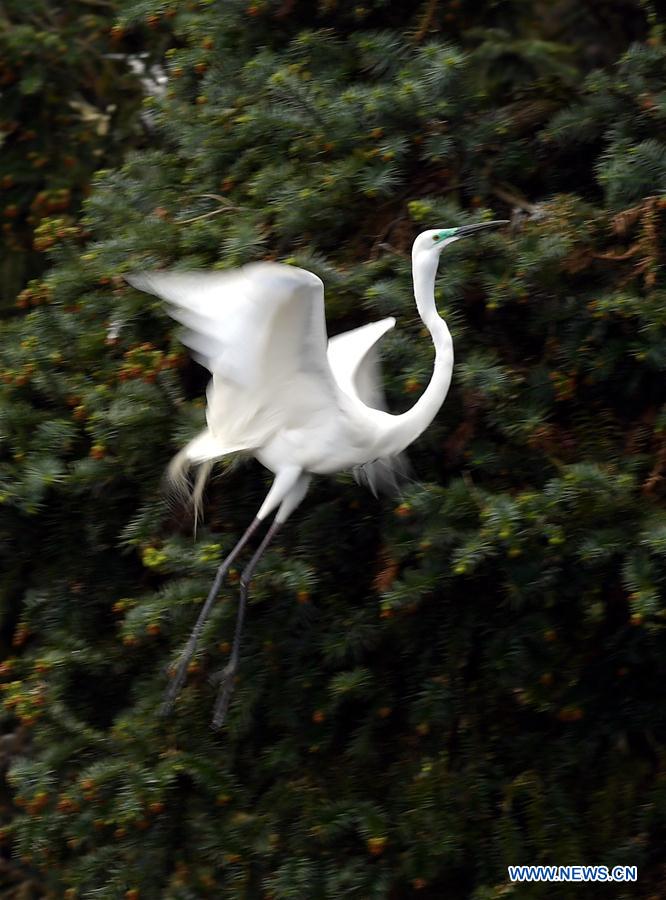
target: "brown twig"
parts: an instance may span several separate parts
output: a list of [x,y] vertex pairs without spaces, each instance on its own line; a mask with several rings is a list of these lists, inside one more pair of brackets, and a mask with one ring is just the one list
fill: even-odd
[[187,224],[217,215],[227,211],[240,211],[241,207],[234,206],[225,197],[214,194],[203,194],[198,196],[202,198],[216,200],[221,204],[225,204],[213,210],[203,214],[184,220],[179,220],[176,224],[180,225]]
[[428,0],[426,8],[414,38],[414,43],[420,43],[431,28],[433,24],[439,1],[440,0]]
[[295,5],[296,0],[284,0],[284,1],[274,14],[273,18],[278,19],[285,18],[292,13]]
[[509,190],[500,186],[496,186],[491,189],[493,194],[511,206],[517,207],[533,215],[538,212],[538,206],[533,204]]

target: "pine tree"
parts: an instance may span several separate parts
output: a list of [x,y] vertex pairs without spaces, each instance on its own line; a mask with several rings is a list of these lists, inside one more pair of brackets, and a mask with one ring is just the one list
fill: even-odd
[[[600,7],[564,4],[562,26],[549,23],[538,4],[427,4],[255,2],[191,3],[171,11],[149,0],[127,4],[117,26],[130,30],[169,20],[169,90],[148,103],[154,136],[120,165],[97,172],[81,218],[48,232],[48,273],[30,287],[30,310],[3,326],[0,347],[1,596],[11,648],[4,663],[4,722],[12,741],[6,835],[15,868],[49,897],[110,898],[498,897],[507,894],[506,865],[516,863],[638,864],[644,897],[659,891],[665,800],[659,774],[666,724],[663,707],[666,520],[663,512],[665,319],[660,229],[666,213],[662,167],[664,49],[656,23],[631,4],[614,7],[606,56],[591,60],[586,50]],[[364,495],[348,475],[320,480],[263,563],[254,583],[240,679],[225,732],[209,730],[214,674],[225,665],[233,628],[238,572],[229,579],[173,718],[157,717],[168,668],[185,640],[218,563],[257,510],[269,480],[256,465],[221,467],[206,493],[206,519],[193,538],[191,510],[168,502],[160,482],[169,457],[201,426],[205,373],[188,360],[159,302],[126,287],[121,274],[146,267],[230,267],[265,257],[291,261],[323,277],[331,333],[393,313],[400,326],[384,343],[390,408],[406,408],[427,384],[433,356],[412,301],[408,249],[419,229],[511,215],[512,229],[450,249],[441,266],[437,297],[457,347],[454,384],[442,412],[410,453],[416,477],[398,501]],[[632,15],[633,45],[617,25]]]
[[[2,229],[0,236],[0,295],[6,307],[32,278],[37,278],[44,269],[43,253],[53,239],[52,231],[63,231],[74,224],[94,172],[102,165],[118,164],[127,148],[142,141],[147,122],[137,115],[145,88],[150,87],[152,62],[172,38],[168,18],[144,21],[129,29],[115,19],[115,3],[80,0],[58,5],[45,0],[5,0],[0,11],[0,88],[2,92],[0,186]],[[142,88],[139,72],[147,84]]]

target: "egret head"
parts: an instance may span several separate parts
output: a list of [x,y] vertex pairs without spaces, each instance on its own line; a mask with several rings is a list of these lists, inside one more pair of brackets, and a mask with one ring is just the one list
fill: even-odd
[[413,245],[412,252],[413,260],[425,254],[437,257],[443,248],[464,237],[475,234],[485,229],[495,228],[509,223],[508,219],[491,221],[457,227],[426,230],[418,235]]

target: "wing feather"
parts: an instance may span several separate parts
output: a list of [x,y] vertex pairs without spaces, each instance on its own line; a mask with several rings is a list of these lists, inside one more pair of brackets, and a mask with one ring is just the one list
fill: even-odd
[[[393,316],[338,335],[330,339],[328,345],[328,358],[330,366],[339,388],[354,401],[378,410],[387,411],[387,406],[382,384],[380,358],[376,343],[396,324]],[[378,493],[395,493],[399,491],[401,481],[408,476],[409,466],[406,454],[402,453],[393,456],[380,458],[355,468],[352,473],[358,482],[368,487],[376,497]]]
[[315,275],[299,268],[276,263],[262,262],[227,271],[157,271],[136,273],[125,277],[133,287],[167,300],[170,315],[184,326],[180,339],[192,350],[194,356],[215,376],[240,387],[261,387],[282,382],[296,371],[316,373],[325,383],[332,380],[326,357],[327,342],[322,281]]
[[125,278],[133,287],[160,297],[167,302],[170,315],[184,326],[180,338],[213,376],[208,388],[207,430],[186,447],[186,457],[190,462],[201,463],[233,451],[252,450],[264,444],[284,423],[286,405],[284,400],[297,378],[302,385],[304,373],[310,390],[325,403],[336,402],[339,393],[328,363],[323,284],[317,276],[303,269],[271,262],[259,262],[229,271],[157,271],[134,273]]
[[396,321],[392,316],[380,321],[368,324],[333,337],[328,341],[328,361],[338,386],[350,397],[376,409],[387,409],[382,387],[379,356],[375,345],[385,333],[394,327]]

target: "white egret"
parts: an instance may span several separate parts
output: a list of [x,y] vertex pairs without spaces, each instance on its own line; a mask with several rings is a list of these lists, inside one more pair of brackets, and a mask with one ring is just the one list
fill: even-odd
[[238,666],[241,636],[250,582],[259,559],[274,535],[305,497],[312,475],[352,470],[374,490],[392,478],[400,453],[428,427],[447,396],[453,369],[453,344],[449,329],[438,313],[433,290],[441,250],[461,238],[508,223],[503,220],[422,232],[411,248],[414,294],[419,315],[432,336],[435,350],[434,372],[427,387],[412,409],[395,416],[384,410],[376,343],[396,322],[391,316],[327,340],[323,282],[309,271],[273,262],[256,262],[233,271],[151,271],[126,276],[131,285],[169,302],[171,315],[186,327],[181,339],[213,376],[207,391],[207,427],[176,456],[169,469],[173,479],[182,479],[189,466],[200,466],[194,493],[197,501],[214,461],[235,451],[251,454],[275,475],[271,488],[251,524],[218,569],[214,583],[182,654],[162,710],[169,712],[187,676],[188,666],[225,574],[260,524],[277,509],[274,520],[241,576],[238,616],[231,656],[224,671],[212,721],[215,728],[224,722]]

